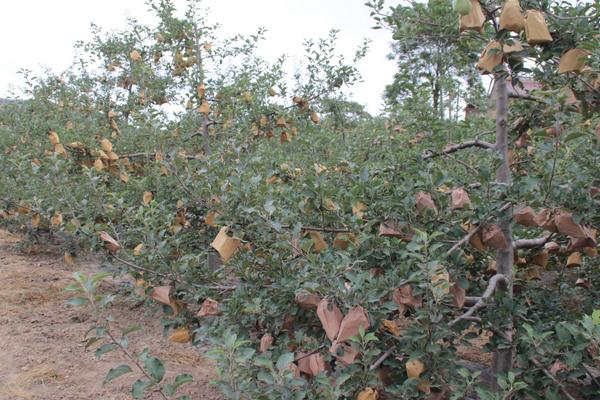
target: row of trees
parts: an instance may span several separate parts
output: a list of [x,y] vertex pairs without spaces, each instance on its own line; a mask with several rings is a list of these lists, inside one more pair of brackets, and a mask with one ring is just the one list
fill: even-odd
[[[482,7],[481,29],[459,35],[459,15],[445,0],[386,8],[383,1],[368,2],[377,25],[391,30],[400,70],[388,91],[389,115],[373,118],[342,98],[341,89],[359,79],[355,65],[366,53],[364,44],[349,62],[335,53],[336,34],[306,43],[305,73],[289,79],[283,74],[284,57],[271,63],[254,56],[264,32],[222,40],[197,1],[191,1],[185,14],[178,18],[170,0],[149,2],[159,22],[150,28],[133,20],[125,31],[107,34],[96,27],[93,41],[79,44],[82,60],[64,74],[27,81],[29,99],[3,106],[0,113],[3,177],[0,188],[0,215],[4,224],[26,230],[32,239],[56,238],[65,251],[65,261],[74,263],[79,252],[104,249],[107,260],[135,278],[132,295],[163,308],[162,321],[171,340],[210,346],[223,394],[232,399],[539,398],[594,398],[598,392],[600,325],[596,231],[598,227],[598,87],[598,4],[521,3],[523,10],[542,9],[553,41],[526,46],[528,37],[499,28],[504,4],[471,2],[471,10]],[[109,371],[107,381],[136,372],[131,394],[137,398],[153,393],[164,398],[175,397],[189,375],[165,383],[163,362],[147,351],[135,355],[126,350],[130,328],[116,326],[103,308],[114,296],[97,292],[104,276],[75,275],[73,305],[93,304],[98,324],[87,339],[98,355],[122,350],[130,361]],[[482,104],[483,95],[475,64],[489,40],[512,46],[518,38],[524,49],[510,55],[491,49],[496,97],[495,118],[455,119],[457,99]],[[586,71],[558,74],[559,58],[575,47],[587,52]],[[508,104],[507,79],[515,86],[526,77],[540,83],[538,92],[513,92],[515,103]],[[579,102],[567,101],[566,86]]]

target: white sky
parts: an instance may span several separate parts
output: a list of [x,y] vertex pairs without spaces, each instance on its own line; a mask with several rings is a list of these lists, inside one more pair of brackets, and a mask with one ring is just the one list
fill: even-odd
[[[358,66],[365,80],[351,89],[351,99],[365,105],[370,113],[378,113],[385,84],[391,83],[395,68],[394,62],[386,59],[392,34],[385,30],[372,30],[373,22],[363,0],[206,0],[202,3],[210,8],[212,20],[221,24],[220,31],[225,37],[236,33],[251,33],[261,26],[267,28],[267,38],[258,53],[270,61],[284,53],[292,56],[302,54],[302,43],[304,39],[325,37],[330,29],[339,29],[339,51],[351,58],[364,37],[372,39],[368,55]],[[48,66],[55,72],[60,72],[70,64],[74,55],[73,47],[77,40],[86,40],[90,38],[89,23],[94,22],[105,30],[125,28],[125,17],[135,17],[142,23],[151,21],[151,14],[147,11],[148,7],[143,0],[3,0],[0,11],[0,55],[0,97],[7,97],[9,84],[19,85],[23,82],[17,72],[21,68],[28,68],[38,73]],[[184,10],[186,0],[174,0],[179,9]],[[395,5],[399,1],[387,1]]]

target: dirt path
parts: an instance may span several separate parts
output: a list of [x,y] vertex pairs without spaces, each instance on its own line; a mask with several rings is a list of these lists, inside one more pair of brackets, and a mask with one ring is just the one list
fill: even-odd
[[[64,263],[61,255],[44,249],[33,250],[26,254],[15,249],[20,238],[0,229],[0,399],[37,399],[50,400],[101,399],[106,400],[129,399],[131,385],[139,376],[135,374],[126,375],[104,385],[103,380],[108,370],[126,361],[121,354],[115,352],[107,353],[97,360],[92,350],[85,351],[82,341],[85,333],[93,324],[90,314],[84,309],[77,308],[64,304],[70,295],[62,290],[72,282],[71,273],[80,270],[93,273],[98,264],[92,261],[83,261],[71,266]],[[112,306],[111,313],[117,321],[142,325],[144,329],[130,335],[131,348],[137,352],[147,346],[151,353],[165,361],[167,378],[180,373],[190,373],[196,381],[187,385],[181,394],[188,394],[193,399],[217,400],[222,398],[210,383],[214,375],[210,362],[202,358],[197,350],[189,345],[171,343],[163,335],[159,320],[160,316],[143,307],[132,309],[133,302],[119,296],[119,300]]]

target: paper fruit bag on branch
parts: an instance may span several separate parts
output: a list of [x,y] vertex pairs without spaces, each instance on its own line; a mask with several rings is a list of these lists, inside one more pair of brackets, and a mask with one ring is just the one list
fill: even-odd
[[471,30],[483,33],[483,26],[486,20],[485,16],[482,9],[481,4],[476,0],[470,0],[472,5],[471,11],[467,14],[459,17],[460,32]]
[[527,10],[526,14],[525,23],[525,32],[527,39],[528,44],[532,45],[539,44],[549,43],[553,40],[548,30],[548,28],[543,15],[540,11],[534,10]]
[[504,29],[510,31],[518,33],[524,28],[525,22],[524,18],[522,15],[519,0],[506,0],[502,9],[501,14],[499,20],[500,29]]
[[503,57],[503,51],[501,43],[497,41],[492,41],[486,47],[481,55],[477,64],[477,68],[480,72],[484,74],[489,73],[493,73],[494,68],[502,63]]

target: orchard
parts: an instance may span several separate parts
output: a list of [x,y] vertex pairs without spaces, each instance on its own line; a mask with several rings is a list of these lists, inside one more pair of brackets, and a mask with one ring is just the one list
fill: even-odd
[[[24,98],[0,105],[0,225],[24,233],[29,241],[59,240],[67,264],[90,252],[98,252],[124,276],[131,277],[130,295],[161,310],[166,339],[194,345],[215,363],[220,393],[227,399],[598,399],[600,395],[600,267],[597,238],[600,222],[600,7],[598,2],[435,0],[389,6],[382,0],[370,0],[364,5],[376,28],[389,31],[398,71],[385,93],[386,112],[376,118],[345,98],[345,89],[362,79],[356,66],[368,52],[368,43],[358,44],[353,59],[337,53],[337,31],[322,39],[305,41],[305,57],[295,77],[286,76],[286,59],[264,60],[256,55],[265,31],[223,39],[198,1],[191,1],[181,17],[169,0],[149,1],[158,23],[149,27],[132,19],[123,31],[107,33],[95,26],[93,41],[77,43],[81,59],[64,73],[37,78],[25,74]],[[96,323],[84,340],[97,355],[122,351],[130,360],[107,371],[106,380],[131,379],[131,397],[177,399],[180,386],[193,384],[193,376],[181,375],[167,382],[163,361],[150,350],[137,354],[128,350],[129,327],[116,324],[104,309],[116,296],[101,290],[101,283],[110,273],[74,274],[70,304],[93,309]],[[463,115],[468,104],[478,111]]]

